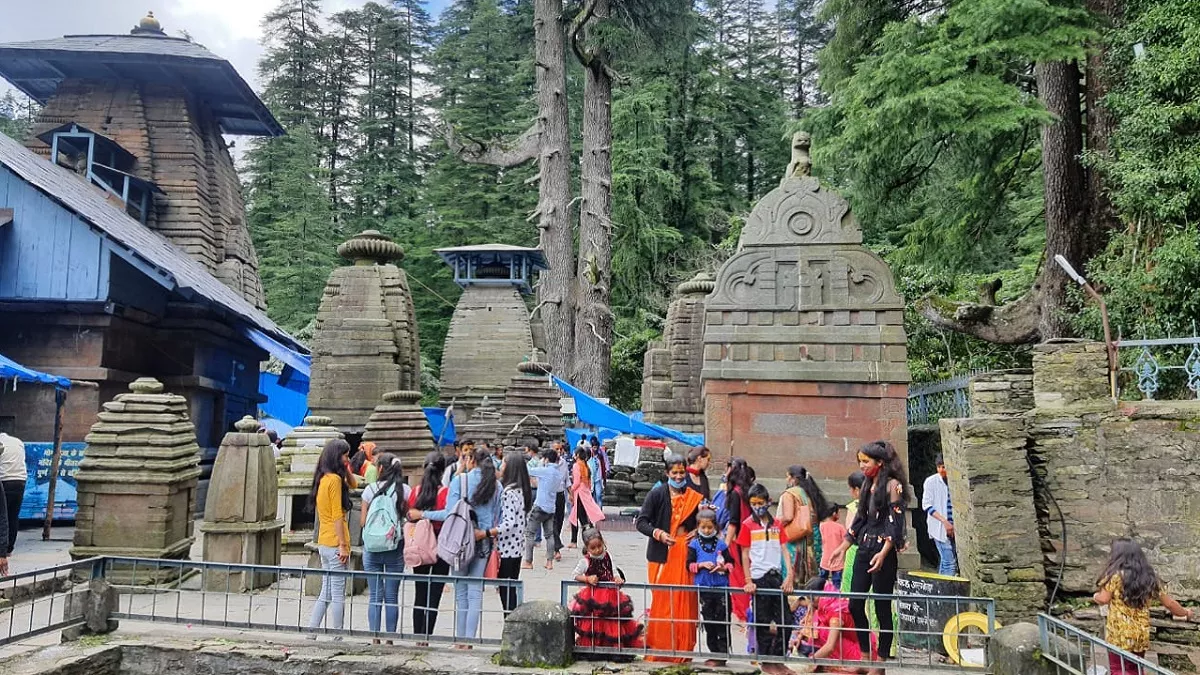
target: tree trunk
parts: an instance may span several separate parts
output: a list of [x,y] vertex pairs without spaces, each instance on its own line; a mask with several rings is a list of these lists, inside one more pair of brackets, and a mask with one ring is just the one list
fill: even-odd
[[541,247],[550,268],[540,275],[537,300],[545,328],[548,358],[555,372],[567,378],[572,373],[574,340],[573,269],[573,240],[569,208],[571,197],[571,159],[565,67],[565,31],[562,22],[563,0],[534,0],[535,58],[539,126],[538,161],[540,176],[538,210]]
[[[585,68],[581,169],[581,197],[578,269],[576,279],[576,304],[573,384],[593,396],[604,397],[608,395],[610,374],[613,315],[610,307],[611,287],[611,247],[612,175],[611,152],[612,135],[611,116],[612,82],[607,66],[608,56],[601,47],[592,47]],[[585,25],[585,32],[589,33],[609,16],[609,0],[596,0],[593,16]]]
[[[1109,46],[1104,40],[1098,40],[1089,48],[1086,66],[1086,120],[1087,146],[1089,153],[1098,159],[1110,159],[1110,139],[1115,127],[1115,119],[1102,101],[1112,87],[1104,68]],[[1103,249],[1111,233],[1120,227],[1119,220],[1109,198],[1102,170],[1092,167],[1087,170],[1089,201],[1089,236],[1085,244],[1089,257]],[[1095,16],[1100,17],[1106,28],[1119,21],[1123,13],[1123,0],[1087,0],[1086,7]]]
[[1086,181],[1080,157],[1083,149],[1080,72],[1076,63],[1037,63],[1035,70],[1039,98],[1056,120],[1041,129],[1046,241],[1044,257],[1039,275],[1030,291],[1021,298],[999,308],[977,303],[952,303],[928,297],[919,302],[919,311],[934,324],[996,343],[1017,344],[1036,342],[1071,335],[1067,303],[1067,288],[1071,281],[1053,259],[1060,254],[1081,273],[1096,248],[1089,243],[1092,238],[1088,227],[1089,201]]

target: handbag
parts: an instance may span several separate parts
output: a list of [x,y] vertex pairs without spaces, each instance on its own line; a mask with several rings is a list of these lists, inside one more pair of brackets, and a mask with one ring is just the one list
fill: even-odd
[[493,546],[483,573],[483,577],[487,579],[494,579],[498,578],[500,563],[500,557],[498,547]]
[[[799,495],[789,490],[783,493],[799,503],[794,506],[794,514],[791,520],[783,527],[783,538],[788,543],[793,543],[802,538],[809,538],[814,530],[813,523],[813,516],[807,496],[801,491]],[[808,527],[804,527],[801,515],[804,509],[809,509]]]

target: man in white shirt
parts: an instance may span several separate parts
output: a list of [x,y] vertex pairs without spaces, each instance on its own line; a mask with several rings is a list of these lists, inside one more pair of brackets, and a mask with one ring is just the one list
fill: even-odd
[[936,461],[937,473],[925,479],[922,504],[927,516],[927,528],[928,534],[935,544],[939,553],[939,574],[950,576],[957,576],[957,564],[954,546],[954,535],[953,514],[946,477],[947,473],[943,457],[938,455]]
[[27,476],[25,449],[23,441],[0,431],[0,483],[2,483],[7,516],[5,537],[6,546],[0,549],[0,558],[9,558],[14,548],[18,525],[19,513],[22,505]]

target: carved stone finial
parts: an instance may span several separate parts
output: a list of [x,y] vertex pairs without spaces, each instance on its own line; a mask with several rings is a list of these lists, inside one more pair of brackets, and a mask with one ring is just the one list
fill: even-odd
[[138,25],[131,30],[131,35],[165,35],[160,23],[154,16],[153,12],[149,11],[146,16],[139,21]]
[[712,292],[715,287],[715,278],[710,272],[702,271],[696,274],[693,278],[680,284],[676,290],[679,295],[708,294]]
[[240,432],[245,433],[255,433],[260,427],[259,422],[249,415],[246,415],[235,423],[235,429]]
[[518,364],[517,369],[520,373],[539,376],[550,374],[552,372],[552,368],[550,364],[536,361],[526,361]]
[[397,403],[410,404],[415,403],[421,398],[421,392],[408,390],[399,390],[397,391],[388,392],[383,395],[384,402],[393,403]]
[[802,131],[798,131],[792,136],[791,151],[791,161],[787,167],[782,183],[792,178],[803,178],[811,175],[811,158],[809,152],[811,145],[811,137],[809,133]]
[[374,263],[385,264],[392,261],[398,262],[404,258],[403,248],[381,232],[374,230],[365,230],[338,246],[337,253],[342,257],[352,261],[357,265],[368,265]]
[[307,427],[315,427],[328,426],[332,424],[332,420],[329,416],[311,415],[304,418],[303,425]]
[[129,389],[133,392],[141,394],[159,394],[163,392],[164,388],[162,383],[153,378],[143,377],[135,380],[129,385]]

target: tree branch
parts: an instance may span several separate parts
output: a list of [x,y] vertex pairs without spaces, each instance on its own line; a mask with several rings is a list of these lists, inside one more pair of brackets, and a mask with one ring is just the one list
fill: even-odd
[[485,142],[467,137],[461,140],[451,124],[442,124],[442,135],[450,150],[463,161],[468,163],[510,168],[535,159],[537,155],[540,133],[536,121],[518,137],[514,143],[508,144],[498,141]]
[[999,307],[971,302],[956,302],[929,295],[918,301],[916,307],[920,314],[936,326],[979,338],[989,342],[1001,344],[1026,344],[1038,341],[1041,337],[1039,327],[1042,308],[1042,286],[1036,283],[1027,293],[1018,299]]
[[586,25],[594,16],[598,0],[587,0],[584,6],[572,21],[568,31],[571,47],[577,58],[584,67],[591,67],[595,55],[584,49],[581,43],[581,35]]

